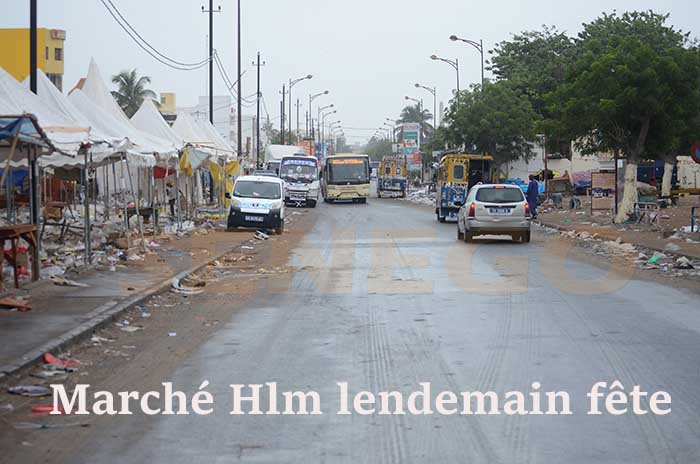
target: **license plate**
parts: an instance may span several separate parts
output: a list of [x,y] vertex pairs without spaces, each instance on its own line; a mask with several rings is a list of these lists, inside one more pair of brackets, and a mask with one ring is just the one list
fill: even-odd
[[245,216],[245,220],[251,222],[263,222],[264,220],[264,218],[260,216]]
[[509,214],[511,213],[511,209],[509,208],[491,208],[490,210],[491,214]]
[[291,200],[296,201],[302,201],[306,199],[306,196],[304,195],[292,195],[290,196]]

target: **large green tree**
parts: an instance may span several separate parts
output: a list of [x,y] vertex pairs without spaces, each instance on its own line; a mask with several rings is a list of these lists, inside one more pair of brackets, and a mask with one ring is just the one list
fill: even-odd
[[143,102],[144,98],[151,98],[157,101],[156,93],[146,87],[151,83],[150,77],[146,76],[138,76],[136,69],[129,70],[125,70],[112,77],[112,82],[117,85],[118,90],[111,92],[119,105],[129,118],[134,115]]
[[490,52],[493,56],[488,67],[498,81],[507,81],[517,93],[525,95],[540,118],[537,131],[545,135],[548,152],[559,153],[570,157],[570,141],[557,130],[558,126],[546,122],[559,119],[559,107],[548,105],[544,96],[554,91],[564,82],[565,72],[570,66],[575,57],[576,48],[573,40],[555,27],[543,26],[542,30],[526,31],[515,35],[509,40],[498,43]]
[[453,99],[445,119],[446,125],[446,138],[452,146],[464,146],[469,150],[493,155],[498,165],[522,158],[526,159],[533,156],[533,142],[536,137],[535,125],[538,117],[527,97],[518,93],[506,80],[494,83],[486,82],[483,88],[479,85],[473,85],[469,90],[460,92],[459,99]]
[[616,222],[623,222],[629,217],[637,200],[636,176],[638,163],[644,159],[653,159],[678,144],[680,136],[687,131],[688,121],[699,105],[700,69],[697,50],[690,48],[687,35],[667,24],[668,16],[650,12],[607,13],[585,26],[576,41],[578,50],[573,64],[567,73],[566,82],[550,95],[550,102],[553,108],[561,111],[561,120],[551,122],[573,138],[583,153],[615,152],[626,158],[625,189]]

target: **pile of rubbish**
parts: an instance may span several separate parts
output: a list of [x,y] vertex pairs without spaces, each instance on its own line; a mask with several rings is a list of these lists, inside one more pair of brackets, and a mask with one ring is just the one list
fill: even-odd
[[435,205],[436,197],[436,192],[430,192],[427,186],[425,187],[421,187],[417,189],[409,191],[404,199],[413,203],[427,205],[431,206]]
[[548,227],[542,227],[546,232],[577,240],[580,245],[590,250],[595,254],[606,259],[617,257],[624,259],[635,265],[638,269],[657,270],[662,273],[673,276],[687,276],[700,277],[700,259],[695,259],[676,254],[681,250],[680,246],[669,242],[664,248],[664,252],[648,250],[642,247],[624,242],[619,238],[614,241],[602,239],[595,233],[570,231],[561,231]]

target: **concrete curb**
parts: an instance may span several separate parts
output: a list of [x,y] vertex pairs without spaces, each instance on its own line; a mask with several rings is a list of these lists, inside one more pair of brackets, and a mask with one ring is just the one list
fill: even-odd
[[215,256],[211,257],[203,263],[181,272],[122,301],[108,301],[87,314],[88,320],[78,326],[14,360],[6,365],[0,366],[0,378],[11,375],[42,360],[44,353],[60,351],[69,345],[83,339],[96,330],[115,320],[121,314],[130,308],[143,302],[149,298],[168,289],[174,279],[181,279],[189,274],[197,272],[212,262],[233,251],[240,243]]

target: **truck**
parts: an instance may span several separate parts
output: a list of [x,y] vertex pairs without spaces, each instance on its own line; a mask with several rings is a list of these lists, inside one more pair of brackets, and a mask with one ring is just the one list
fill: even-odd
[[264,169],[273,171],[279,175],[279,169],[282,158],[286,156],[305,155],[305,151],[304,147],[289,145],[283,145],[271,144],[266,146],[264,153]]
[[320,188],[319,177],[318,160],[314,157],[303,154],[287,156],[282,157],[279,167],[279,176],[285,183],[285,203],[300,206],[304,205],[314,208],[318,202]]

